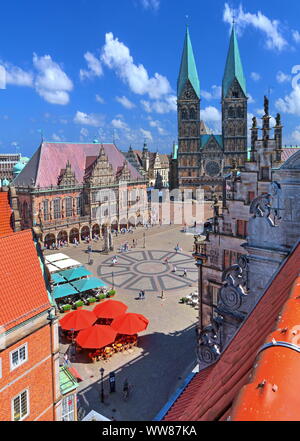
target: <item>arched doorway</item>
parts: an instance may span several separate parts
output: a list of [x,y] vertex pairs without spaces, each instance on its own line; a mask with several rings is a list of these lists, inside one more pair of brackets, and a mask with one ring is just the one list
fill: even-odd
[[98,237],[99,239],[100,235],[100,228],[98,224],[94,224],[96,225],[93,225],[92,230],[92,238],[95,239],[93,238]]
[[122,218],[119,224],[120,229],[124,229],[123,228],[127,229],[128,224],[126,219],[124,218]]
[[79,241],[79,230],[77,228],[73,228],[73,230],[72,228],[69,234],[69,242],[71,243],[75,243],[75,238],[78,243]]
[[81,233],[81,240],[84,240],[90,237],[90,230],[88,226],[84,226],[83,228],[82,226]]
[[133,216],[132,215],[129,219],[128,224],[129,227],[135,227],[136,225],[136,218]]
[[56,241],[55,239],[55,235],[53,233],[49,233],[45,236],[44,241],[44,246],[48,249],[52,248],[53,244],[54,246]]
[[118,231],[118,223],[116,219],[111,223],[111,231],[114,232]]
[[57,236],[57,241],[58,243],[63,242],[68,242],[68,235],[66,231],[60,231]]

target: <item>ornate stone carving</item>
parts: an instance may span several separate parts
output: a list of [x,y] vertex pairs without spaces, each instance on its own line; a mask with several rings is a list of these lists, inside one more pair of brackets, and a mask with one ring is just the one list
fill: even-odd
[[199,336],[198,345],[198,357],[201,362],[208,364],[214,362],[221,353],[221,326],[223,318],[220,314],[217,318],[213,319],[211,324],[205,327]]
[[61,170],[61,172],[58,178],[58,184],[59,186],[63,186],[76,185],[77,183],[76,177],[75,176],[75,172],[73,172],[69,160],[68,160],[66,164],[66,168]]
[[223,286],[219,291],[220,305],[232,311],[236,311],[241,307],[242,303],[242,298],[247,295],[248,268],[248,264],[246,256],[241,256],[239,259],[237,264],[233,265],[224,271],[222,276]]
[[269,193],[264,194],[259,196],[252,201],[250,205],[250,214],[253,214],[253,217],[264,217],[268,220],[269,224],[273,227],[277,226],[275,222],[281,219],[279,212],[279,195],[281,190],[280,185],[276,182],[271,182],[269,189]]

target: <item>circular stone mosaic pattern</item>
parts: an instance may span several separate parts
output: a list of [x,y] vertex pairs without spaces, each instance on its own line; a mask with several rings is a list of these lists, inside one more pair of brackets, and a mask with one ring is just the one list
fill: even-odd
[[[132,251],[125,253],[117,254],[118,263],[112,267],[111,257],[107,258],[98,268],[97,273],[108,285],[112,285],[112,278],[114,281],[114,286],[137,292],[143,289],[148,292],[161,292],[161,290],[174,290],[193,285],[197,282],[197,270],[193,258],[189,255],[179,252],[155,250],[148,251],[144,250],[140,251]],[[183,277],[184,268],[187,272],[187,277]],[[176,272],[172,271],[176,265]],[[168,263],[163,262],[168,258]]]

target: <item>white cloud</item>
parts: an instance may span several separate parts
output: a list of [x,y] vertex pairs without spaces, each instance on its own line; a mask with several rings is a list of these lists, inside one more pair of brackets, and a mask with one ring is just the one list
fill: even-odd
[[55,133],[52,134],[52,139],[57,142],[63,141],[62,140],[62,138],[58,135]]
[[296,115],[300,116],[300,86],[296,86],[291,92],[289,95],[287,95],[283,98],[278,99],[275,104],[276,108],[281,111],[287,113]]
[[276,79],[278,83],[282,83],[291,81],[291,75],[286,74],[281,71],[278,71],[277,76],[276,74]]
[[241,32],[245,27],[250,25],[264,33],[266,38],[266,47],[269,49],[276,49],[280,51],[288,47],[288,44],[281,33],[279,28],[280,22],[277,20],[272,20],[267,17],[259,11],[255,14],[244,11],[241,4],[238,9],[234,9],[229,6],[227,2],[225,4],[223,15],[223,21],[228,23],[232,26],[232,20],[234,15],[236,26],[237,32]]
[[94,77],[100,77],[103,73],[103,72],[100,60],[94,56],[91,52],[87,52],[83,55],[86,61],[88,66],[88,70],[82,69],[81,68],[79,73],[81,81],[82,80],[87,79],[90,79]]
[[155,127],[160,135],[165,135],[168,133],[161,127],[161,123],[157,120],[152,120],[150,116],[149,123],[149,124],[151,127]]
[[146,130],[141,128],[140,131],[144,137],[145,138],[149,140],[149,141],[153,141],[152,135],[150,131]]
[[255,110],[256,114],[260,116],[263,116],[265,114],[264,109],[265,108],[259,108]]
[[117,129],[121,129],[126,130],[128,129],[128,125],[123,121],[120,119],[113,119],[111,122],[112,126]]
[[80,133],[81,136],[85,138],[88,137],[89,133],[88,129],[84,128],[81,128]]
[[201,111],[201,119],[202,119],[207,122],[217,122],[221,121],[221,113],[217,108],[212,106],[209,106],[207,107]]
[[95,114],[87,114],[83,112],[77,111],[73,121],[78,124],[92,126],[97,127],[103,125],[104,121],[104,117],[103,115]]
[[151,102],[145,100],[141,100],[140,102],[144,110],[148,113],[155,112],[161,114],[170,113],[168,112],[176,111],[177,109],[177,97],[174,95],[168,95],[162,100],[158,100]]
[[99,94],[96,94],[95,98],[97,102],[98,102],[102,104],[104,104],[105,101],[104,100]]
[[300,126],[299,127],[298,125],[292,133],[292,139],[298,144],[300,144]]
[[0,63],[5,70],[5,75],[6,82],[7,86],[8,84],[20,86],[33,87],[33,75],[31,72],[27,72],[20,68],[9,63]]
[[211,92],[210,92],[203,90],[201,92],[201,96],[207,100],[216,99],[220,99],[221,97],[221,86],[219,86],[213,85],[211,88]]
[[153,77],[149,77],[148,72],[142,64],[136,65],[131,55],[128,47],[118,40],[118,38],[114,38],[113,34],[110,32],[105,34],[105,45],[103,46],[101,59],[105,65],[111,69],[114,69],[117,74],[129,87],[132,92],[142,95],[148,94],[151,99],[158,99],[171,92],[171,87],[167,78],[156,72]]
[[256,72],[252,72],[250,75],[253,80],[257,82],[258,81],[261,79],[261,75],[260,74]]
[[132,108],[136,107],[134,103],[130,101],[127,97],[124,96],[120,97],[117,96],[116,98],[116,102],[117,100],[121,105],[122,103],[122,106],[128,109],[132,109]]
[[160,6],[160,0],[140,0],[140,2],[144,9],[149,9],[158,10]]
[[33,63],[38,72],[34,83],[37,93],[45,99],[48,103],[55,104],[66,105],[69,101],[69,93],[73,88],[73,83],[57,63],[52,60],[51,56],[47,55],[39,57],[34,52],[33,57]]
[[248,104],[256,103],[255,102],[255,101],[252,96],[252,95],[248,93]]
[[292,33],[293,38],[296,43],[299,43],[300,41],[300,34],[297,30],[293,30]]

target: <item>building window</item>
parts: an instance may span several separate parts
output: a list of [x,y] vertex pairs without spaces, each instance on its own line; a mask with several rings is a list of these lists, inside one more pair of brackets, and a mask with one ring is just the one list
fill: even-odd
[[242,237],[246,237],[247,235],[247,221],[241,220],[237,220],[237,235]]
[[48,221],[50,219],[49,208],[49,202],[48,200],[44,200],[43,203],[43,209],[44,217],[44,221]]
[[12,419],[14,421],[18,421],[22,420],[28,416],[29,414],[29,394],[28,390],[25,390],[14,398],[13,397],[12,404],[12,414],[13,412]]
[[61,205],[59,197],[58,199],[54,199],[53,203],[54,219],[60,219],[61,217]]
[[235,251],[225,250],[224,250],[223,269],[226,269],[237,263],[237,262],[239,258],[242,254]]
[[81,215],[82,213],[82,199],[81,197],[77,197],[76,200],[76,211],[77,215]]
[[261,179],[264,180],[268,181],[269,179],[269,167],[262,167],[261,170]]
[[92,192],[92,203],[98,202],[97,201],[97,196],[98,192],[94,191],[96,192]]
[[65,199],[65,203],[66,217],[71,217],[73,213],[72,206],[73,198],[69,197]]
[[255,197],[255,192],[253,191],[249,191],[248,194],[248,204],[250,204]]
[[63,398],[62,403],[62,421],[75,421],[75,413],[74,398],[74,394],[68,396]]
[[26,343],[15,350],[10,352],[10,368],[11,372],[13,370],[27,361],[28,357],[28,354],[27,343]]

